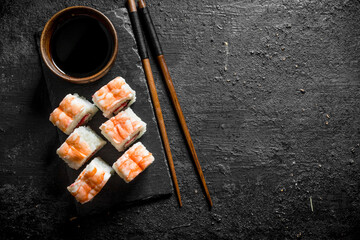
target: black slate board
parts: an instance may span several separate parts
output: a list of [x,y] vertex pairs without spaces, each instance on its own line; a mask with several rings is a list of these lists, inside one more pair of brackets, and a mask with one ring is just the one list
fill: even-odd
[[[140,59],[136,49],[136,43],[133,37],[131,26],[127,11],[125,8],[115,10],[104,13],[111,20],[117,31],[119,42],[119,49],[117,59],[114,65],[107,75],[96,82],[84,85],[78,85],[69,83],[59,78],[55,75],[42,63],[43,71],[49,93],[51,103],[53,109],[57,107],[66,94],[71,93],[77,93],[91,101],[91,97],[94,92],[117,76],[122,76],[136,92],[137,96],[137,100],[131,107],[136,114],[147,124],[147,132],[139,139],[155,157],[155,162],[134,180],[131,183],[127,184],[115,173],[97,196],[90,202],[83,205],[76,203],[76,205],[79,215],[86,215],[126,205],[143,200],[172,194],[172,184],[170,178],[165,156],[147,85],[141,65]],[[122,154],[113,147],[109,141],[95,156],[99,156],[111,166]],[[93,130],[106,140],[100,133],[99,126],[107,120],[100,110],[88,124]],[[84,164],[84,166],[78,170],[67,168],[68,177],[71,184],[87,164]],[[60,145],[66,140],[67,136],[59,130]],[[58,161],[63,161],[59,157]]]

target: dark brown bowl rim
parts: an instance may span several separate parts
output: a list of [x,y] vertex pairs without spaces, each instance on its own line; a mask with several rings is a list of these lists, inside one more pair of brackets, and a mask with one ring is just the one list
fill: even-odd
[[[45,26],[42,32],[40,40],[40,45],[41,55],[43,60],[46,65],[54,74],[63,79],[70,82],[78,84],[82,84],[96,81],[105,75],[110,69],[114,63],[116,59],[118,50],[118,39],[116,30],[111,21],[101,12],[93,8],[85,6],[74,6],[63,9],[52,16]],[[102,18],[108,25],[110,29],[111,34],[113,37],[115,42],[114,45],[114,49],[111,57],[108,62],[101,70],[94,74],[86,77],[79,78],[70,76],[65,74],[58,69],[55,65],[52,60],[48,55],[47,52],[49,52],[49,43],[46,47],[46,40],[50,41],[52,34],[48,34],[49,28],[53,27],[55,22],[65,13],[69,11],[81,10],[85,8],[88,12],[92,12],[96,14]],[[88,14],[90,16],[94,15]]]

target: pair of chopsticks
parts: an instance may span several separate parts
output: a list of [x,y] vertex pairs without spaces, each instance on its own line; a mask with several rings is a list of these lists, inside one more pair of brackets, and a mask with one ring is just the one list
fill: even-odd
[[[161,47],[160,43],[155,30],[151,17],[144,0],[138,0],[139,10],[141,17],[142,15],[145,30],[152,49],[157,58],[158,64],[159,64],[167,87],[170,93],[171,99],[174,106],[189,148],[193,159],[210,207],[213,205],[197,155],[183,114],[173,84]],[[142,30],[136,6],[135,0],[128,0],[127,3],[130,18],[139,53],[145,73],[156,115],[168,162],[178,200],[180,207],[182,206],[181,198],[171,152],[169,142],[167,135],[159,101],[150,64],[144,36]]]

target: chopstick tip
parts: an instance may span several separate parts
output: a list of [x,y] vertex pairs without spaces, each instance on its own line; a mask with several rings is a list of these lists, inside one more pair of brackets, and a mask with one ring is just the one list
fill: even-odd
[[[178,202],[179,204],[179,208],[183,207],[182,206],[182,202],[179,189],[178,190],[178,185],[176,188],[177,192],[176,190]],[[177,183],[176,184],[177,186]]]

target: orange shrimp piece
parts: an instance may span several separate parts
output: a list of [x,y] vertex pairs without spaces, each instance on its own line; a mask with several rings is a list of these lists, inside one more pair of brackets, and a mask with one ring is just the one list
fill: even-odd
[[111,119],[111,120],[116,128],[115,128],[118,134],[122,139],[122,140],[126,138],[133,130],[130,119],[125,117],[119,116],[114,117],[116,118]]
[[104,110],[108,110],[112,106],[114,101],[116,101],[116,99],[113,95],[109,90],[107,86],[108,85],[104,85],[100,90],[95,93],[95,95],[98,99],[100,105]]
[[121,177],[127,182],[129,182],[133,180],[136,176],[142,172],[142,169],[133,161],[129,159],[128,159],[126,155],[124,157],[124,155],[114,164],[117,170],[121,173]]
[[100,192],[100,191],[103,187],[107,181],[106,179],[105,181],[105,173],[104,171],[100,171],[94,166],[91,168],[86,167],[83,171],[79,176],[74,183],[69,186],[68,189],[72,195],[76,198],[77,201],[83,204],[89,201]]
[[153,160],[153,157],[151,153],[147,151],[145,147],[141,144],[137,145],[134,145],[134,147],[130,148],[128,152],[129,157],[132,160],[143,170],[151,164]]
[[61,131],[65,132],[72,122],[74,120],[70,117],[64,112],[58,108],[56,108],[50,115],[50,121],[55,125],[59,127]]
[[85,106],[83,104],[79,103],[75,100],[74,102],[75,96],[69,94],[63,99],[59,105],[59,107],[54,110],[50,115],[50,116],[49,120],[61,130],[66,133],[67,130],[73,121],[73,118],[83,110]]
[[85,157],[86,159],[86,155],[85,155],[72,146],[66,143],[65,143],[59,148],[58,153],[60,155],[64,158],[65,158],[74,162],[81,162]]
[[111,135],[114,140],[119,143],[123,141],[125,139],[132,133],[142,126],[141,125],[140,122],[136,121],[131,121],[130,117],[125,113],[124,112],[120,112],[120,113],[106,122],[104,123],[105,127],[105,132],[106,132],[110,135]]
[[80,141],[80,135],[78,134],[74,134],[70,136],[66,141],[68,145],[71,145],[80,152],[85,155],[89,155],[92,152],[87,143],[83,142]]
[[122,87],[126,84],[125,83],[124,79],[117,77],[112,81],[107,84],[108,87],[111,92],[117,100],[120,99],[124,98],[132,92],[130,90]]
[[120,124],[119,124],[115,126],[115,130],[116,130],[118,135],[123,139],[125,139],[129,134],[128,130],[127,132],[124,128],[122,128]]
[[123,178],[127,183],[131,181],[145,169],[154,161],[154,158],[150,152],[148,152],[146,148],[139,142],[133,146],[122,155],[113,165],[113,167],[122,179]]
[[92,151],[91,150],[88,145],[84,142],[80,142],[80,135],[76,134],[72,134],[59,149],[58,154],[67,159],[73,162],[80,162],[90,155]]
[[133,132],[135,129],[136,124],[137,126],[137,121],[131,121],[130,117],[129,117],[125,114],[121,113],[121,114],[116,115],[113,119],[114,124],[119,125],[123,128],[128,132]]
[[120,77],[116,77],[116,78],[109,82],[107,85],[110,91],[116,90],[117,89],[121,89],[124,84],[125,86],[125,81]]
[[117,132],[116,127],[112,121],[108,121],[104,124],[104,128],[103,130],[117,143],[119,143],[123,141],[123,139],[119,133]]
[[93,98],[94,100],[95,98],[98,103],[99,108],[103,111],[107,111],[109,110],[120,101],[125,98],[129,95],[131,94],[131,90],[129,88],[125,87],[126,83],[124,79],[120,77],[117,77],[106,85],[101,88],[94,94]]
[[74,101],[75,97],[71,95],[67,95],[62,101],[59,106],[58,108],[64,112],[70,117],[73,118],[82,111],[84,107],[83,104],[79,104]]

